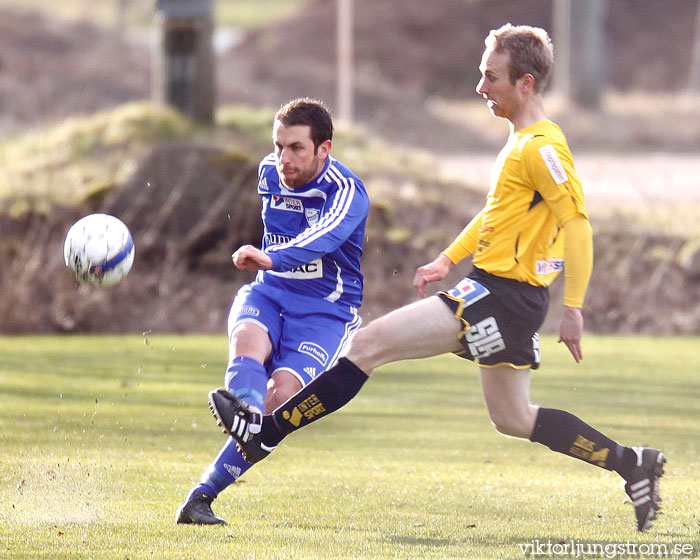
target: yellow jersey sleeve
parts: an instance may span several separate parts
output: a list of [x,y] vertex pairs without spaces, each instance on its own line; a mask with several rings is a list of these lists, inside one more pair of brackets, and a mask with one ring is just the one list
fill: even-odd
[[483,208],[467,225],[443,253],[450,259],[453,264],[457,264],[462,260],[476,251],[479,234],[479,230],[481,226],[481,218],[484,212]]
[[567,222],[564,226],[564,256],[565,262],[564,275],[565,279],[564,298],[564,306],[582,308],[593,265],[593,253],[592,230],[588,219],[582,216],[578,216]]
[[585,207],[581,183],[574,168],[573,159],[567,145],[558,139],[542,136],[535,136],[529,140],[523,148],[523,162],[527,173],[533,185],[556,217],[557,222],[564,231],[564,270],[565,282],[564,305],[572,307],[582,307],[591,274],[593,261],[592,232]]
[[561,142],[545,136],[533,136],[522,146],[522,161],[530,183],[533,187],[542,197],[556,217],[560,227],[579,215],[587,217],[581,183],[574,168],[573,159],[567,145]]

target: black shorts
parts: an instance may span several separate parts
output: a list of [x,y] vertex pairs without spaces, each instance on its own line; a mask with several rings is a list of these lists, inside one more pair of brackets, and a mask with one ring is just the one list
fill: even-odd
[[445,302],[464,325],[459,339],[465,350],[457,354],[487,367],[507,365],[520,369],[537,369],[540,363],[539,340],[537,331],[546,317],[549,301],[549,291],[547,287],[540,287],[516,280],[499,277],[474,267],[472,272],[453,288],[436,294]]

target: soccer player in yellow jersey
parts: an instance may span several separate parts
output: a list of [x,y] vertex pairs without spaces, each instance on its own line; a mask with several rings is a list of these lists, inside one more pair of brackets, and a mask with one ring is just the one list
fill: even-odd
[[[567,411],[540,407],[529,402],[530,371],[539,367],[540,357],[537,331],[545,317],[549,302],[549,285],[562,270],[566,278],[560,338],[578,363],[582,358],[582,307],[593,264],[592,235],[581,187],[564,134],[545,114],[541,92],[547,81],[553,63],[553,49],[547,33],[540,28],[506,25],[489,33],[480,67],[482,76],[477,88],[493,115],[510,122],[510,137],[496,160],[486,204],[442,254],[416,271],[413,284],[422,299],[375,320],[357,333],[346,356],[269,415],[264,417],[222,389],[210,392],[210,405],[219,424],[236,439],[245,457],[254,462],[266,457],[287,434],[343,406],[353,397],[376,367],[394,361],[420,358],[452,352],[478,363],[487,409],[498,432],[544,444],[551,449],[620,474],[626,482],[625,489],[635,507],[638,531],[648,531],[659,507],[659,480],[663,473],[664,455],[656,449],[622,446]],[[452,289],[426,298],[426,284],[445,279],[451,269],[468,255],[472,255],[473,271]]]

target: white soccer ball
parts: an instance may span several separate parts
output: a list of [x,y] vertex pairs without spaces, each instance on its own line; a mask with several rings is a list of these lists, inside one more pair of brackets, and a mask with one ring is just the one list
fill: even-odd
[[96,286],[110,286],[115,284],[127,275],[132,266],[134,258],[134,246],[131,234],[126,225],[116,217],[105,214],[91,214],[80,219],[68,231],[64,245],[64,262],[78,282]]

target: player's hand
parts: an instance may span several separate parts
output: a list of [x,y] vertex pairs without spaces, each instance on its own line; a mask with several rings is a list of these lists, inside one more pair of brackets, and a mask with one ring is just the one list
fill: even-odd
[[572,307],[565,306],[563,316],[560,327],[560,336],[558,342],[563,342],[569,350],[578,364],[582,359],[582,350],[581,341],[583,329],[583,319],[581,309]]
[[237,269],[244,270],[250,270],[254,271],[263,270],[268,270],[272,268],[272,260],[266,253],[250,245],[244,245],[235,251],[232,256],[233,262]]
[[414,276],[413,285],[422,299],[426,296],[426,285],[429,283],[443,280],[448,274],[450,270],[455,264],[444,254],[440,254],[434,261],[418,268]]

